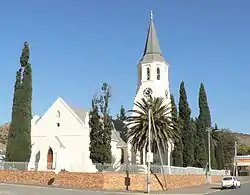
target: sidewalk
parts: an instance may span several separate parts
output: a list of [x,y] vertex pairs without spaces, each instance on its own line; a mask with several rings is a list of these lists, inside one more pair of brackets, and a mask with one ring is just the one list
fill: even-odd
[[187,194],[201,194],[205,195],[204,194],[213,192],[219,190],[221,190],[220,185],[221,184],[214,184],[208,185],[210,184],[206,184],[204,185],[189,187],[174,189],[170,189],[167,191],[162,193],[167,194],[184,194],[182,195]]
[[[216,183],[212,184],[207,184],[196,186],[182,188],[170,189],[167,191],[153,191],[149,194],[159,194],[164,195],[162,194],[171,195],[204,195],[209,194],[213,192],[220,191],[221,189],[220,183]],[[144,192],[134,191],[130,191],[124,192],[114,192],[117,194],[139,194],[137,195],[147,194]],[[239,177],[240,181],[241,179],[241,184],[245,184],[244,183],[250,182],[250,177],[246,176],[247,177]]]
[[[168,189],[168,191],[151,191],[150,194],[153,195],[159,194],[160,195],[203,195],[208,193],[208,194],[215,191],[220,190],[220,184],[213,184],[209,185],[205,184],[207,185],[202,185],[190,187],[180,188],[172,189]],[[141,195],[145,194],[146,195],[148,193],[141,191],[118,191],[106,190],[108,191],[104,191],[104,193],[108,193],[109,195],[112,191],[112,194],[126,194]]]

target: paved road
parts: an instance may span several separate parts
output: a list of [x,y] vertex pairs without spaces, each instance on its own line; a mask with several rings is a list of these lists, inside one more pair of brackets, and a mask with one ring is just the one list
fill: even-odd
[[221,191],[222,190],[213,193],[209,193],[209,195],[249,195],[250,193],[250,184],[248,183],[244,184],[240,187],[242,188],[225,190]]
[[[0,195],[114,195],[114,194],[118,195],[135,194],[139,194],[143,195],[143,193],[125,192],[112,192],[92,191],[82,190],[66,189],[58,188],[29,186],[23,185],[8,184],[4,184],[0,183]],[[250,183],[244,183],[247,181],[245,181],[241,188],[237,189],[229,190],[225,190],[221,191],[218,184],[216,185],[207,185],[201,186],[194,188],[185,188],[177,190],[170,190],[164,193],[165,192],[161,192],[158,194],[162,195],[164,194],[168,195],[172,194],[179,195],[214,195],[249,195],[250,193]]]
[[79,190],[68,189],[56,188],[39,187],[33,186],[20,185],[4,184],[1,183],[0,186],[0,195],[101,195],[105,194],[110,195],[113,193],[87,191]]

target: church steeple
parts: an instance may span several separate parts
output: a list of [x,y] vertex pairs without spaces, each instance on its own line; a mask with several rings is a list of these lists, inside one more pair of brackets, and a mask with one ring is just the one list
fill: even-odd
[[141,60],[141,62],[147,62],[156,61],[165,62],[165,60],[160,49],[159,42],[157,36],[156,30],[153,19],[153,13],[151,10],[150,17],[150,22],[149,26],[148,31],[146,42],[146,43],[143,56]]

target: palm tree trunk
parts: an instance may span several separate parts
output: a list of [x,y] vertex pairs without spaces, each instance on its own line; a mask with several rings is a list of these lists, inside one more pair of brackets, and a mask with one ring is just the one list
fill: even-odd
[[157,145],[157,146],[159,153],[161,163],[162,173],[165,185],[166,190],[168,190],[167,185],[167,183],[164,172],[164,167],[162,155],[158,140],[157,134],[155,128],[154,118],[152,117],[152,113],[151,115],[152,119],[150,120],[152,120],[153,128],[154,132]]

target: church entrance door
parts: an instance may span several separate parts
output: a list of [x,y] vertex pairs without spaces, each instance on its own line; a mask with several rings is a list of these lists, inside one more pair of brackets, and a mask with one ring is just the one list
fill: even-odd
[[47,169],[52,169],[53,165],[53,151],[51,147],[50,147],[48,151],[47,158]]

